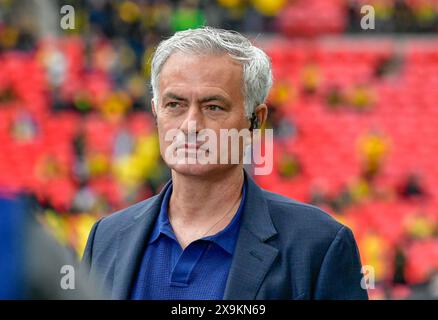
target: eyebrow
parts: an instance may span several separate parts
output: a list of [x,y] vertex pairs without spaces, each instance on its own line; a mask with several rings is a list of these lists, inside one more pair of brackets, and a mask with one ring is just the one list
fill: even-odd
[[224,97],[221,95],[213,95],[209,96],[199,99],[198,102],[203,103],[213,101],[220,101],[227,105],[229,105],[229,101]]
[[[203,103],[214,101],[220,101],[227,105],[231,104],[230,103],[226,98],[221,95],[211,95],[198,99],[198,101],[196,102]],[[172,99],[180,101],[188,102],[188,99],[171,92],[169,92],[164,94],[164,98]]]
[[175,100],[187,102],[189,100],[176,94],[171,92],[167,92],[169,93],[164,94],[164,98],[174,99]]

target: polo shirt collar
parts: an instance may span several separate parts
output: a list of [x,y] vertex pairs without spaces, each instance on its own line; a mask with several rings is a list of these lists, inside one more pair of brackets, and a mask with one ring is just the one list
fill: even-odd
[[[216,234],[198,239],[201,240],[210,241],[215,243],[221,247],[230,254],[233,254],[239,228],[244,205],[246,197],[247,188],[246,175],[245,178],[242,193],[242,198],[237,212],[229,224],[222,230]],[[168,216],[168,206],[173,187],[171,182],[165,192],[158,217],[149,240],[149,244],[154,243],[159,237],[161,233],[178,242],[171,225]]]

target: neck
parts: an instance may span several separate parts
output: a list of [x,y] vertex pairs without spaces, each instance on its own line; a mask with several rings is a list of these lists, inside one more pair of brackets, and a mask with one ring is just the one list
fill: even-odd
[[218,175],[206,176],[190,176],[179,174],[172,170],[172,180],[173,188],[171,198],[169,204],[169,214],[174,218],[183,222],[193,223],[194,221],[203,222],[214,220],[219,216],[224,214],[224,210],[237,201],[241,196],[241,192],[244,181],[244,174],[242,166],[238,166],[226,172],[222,172]]

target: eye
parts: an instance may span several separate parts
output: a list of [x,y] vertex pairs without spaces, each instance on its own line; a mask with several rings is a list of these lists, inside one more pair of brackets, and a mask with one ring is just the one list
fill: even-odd
[[207,109],[211,111],[219,111],[224,110],[221,106],[215,105],[211,105],[207,106]]
[[170,103],[166,104],[166,107],[173,109],[175,109],[179,107],[180,105],[180,103],[176,102],[169,102]]

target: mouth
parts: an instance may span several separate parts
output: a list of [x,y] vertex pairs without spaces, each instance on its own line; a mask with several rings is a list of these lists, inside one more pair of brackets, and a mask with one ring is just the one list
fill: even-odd
[[202,149],[201,146],[202,145],[196,144],[186,144],[188,143],[185,144],[180,146],[180,148],[185,149],[191,151],[196,151]]
[[177,150],[181,150],[187,156],[193,157],[192,156],[196,157],[200,154],[197,152],[201,152],[205,154],[210,154],[210,150],[207,148],[201,146],[203,145],[199,144],[189,144],[185,143],[187,144],[181,144],[178,148],[177,146]]

